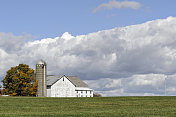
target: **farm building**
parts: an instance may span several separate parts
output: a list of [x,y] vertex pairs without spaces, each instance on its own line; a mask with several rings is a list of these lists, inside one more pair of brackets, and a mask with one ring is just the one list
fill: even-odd
[[58,76],[47,76],[47,97],[92,97],[93,95],[92,89],[88,88],[87,84],[86,84],[81,80],[77,77],[73,76],[65,76],[65,75],[60,77]]
[[62,75],[64,76],[47,75],[47,63],[42,60],[40,60],[36,65],[36,72],[35,77],[37,81],[38,79],[38,97],[93,97],[93,90],[89,88],[87,87],[89,86],[77,77],[75,76],[68,76]]

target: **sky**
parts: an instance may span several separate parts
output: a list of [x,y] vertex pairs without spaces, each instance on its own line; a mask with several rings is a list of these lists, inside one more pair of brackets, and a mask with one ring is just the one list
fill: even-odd
[[175,76],[176,66],[175,62],[176,58],[176,18],[175,7],[176,1],[172,0],[88,0],[76,0],[72,1],[68,0],[54,0],[50,1],[34,0],[27,1],[21,0],[12,1],[8,0],[0,0],[0,12],[1,16],[0,23],[0,76],[2,80],[8,69],[21,63],[28,64],[31,68],[35,69],[35,65],[38,60],[42,59],[46,61],[48,66],[48,74],[61,75],[72,75],[80,77],[84,81],[95,91],[105,96],[109,96],[156,95],[165,95],[165,83],[166,85],[166,95],[176,95],[176,91]]
[[[117,8],[113,7],[112,9],[103,8],[103,7],[95,12],[95,9],[102,4],[108,4],[111,0],[68,0],[51,0],[53,1],[45,0],[14,0],[16,1],[8,0],[0,0],[0,12],[1,16],[0,25],[0,32],[6,32],[6,33],[10,32],[16,35],[22,35],[25,33],[30,34],[37,39],[61,36],[64,32],[68,32],[74,36],[79,35],[86,34],[103,30],[111,29],[117,27],[138,24],[143,23],[147,21],[158,19],[176,15],[175,10],[175,6],[176,0],[138,0],[134,1],[141,5],[135,9],[128,7]],[[120,2],[124,2],[124,0],[117,0]]]

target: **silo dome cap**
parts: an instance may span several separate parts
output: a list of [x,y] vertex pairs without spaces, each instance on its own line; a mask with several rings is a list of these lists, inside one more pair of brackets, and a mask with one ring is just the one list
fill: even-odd
[[45,61],[41,59],[41,60],[36,63],[38,64],[42,64],[46,65],[46,62]]

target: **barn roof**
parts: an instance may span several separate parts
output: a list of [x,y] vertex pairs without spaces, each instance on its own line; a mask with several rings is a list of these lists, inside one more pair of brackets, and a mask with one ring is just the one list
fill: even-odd
[[61,79],[61,76],[48,75],[47,78],[47,86],[51,86],[52,85],[60,79]]
[[[75,76],[65,76],[74,86],[75,84],[75,87],[88,87],[88,85],[81,80],[79,80],[81,79]],[[47,76],[47,86],[51,86],[52,85],[62,78],[63,77],[65,77],[63,76],[58,76],[51,75]]]
[[65,76],[77,87],[88,87],[88,85],[81,80],[79,80],[81,79],[75,76]]

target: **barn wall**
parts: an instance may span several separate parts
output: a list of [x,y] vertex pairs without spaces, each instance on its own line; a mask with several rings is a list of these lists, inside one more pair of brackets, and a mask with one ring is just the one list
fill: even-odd
[[47,88],[47,97],[51,97],[51,88]]
[[65,76],[63,77],[54,84],[51,86],[51,97],[76,97],[75,91],[75,87]]

